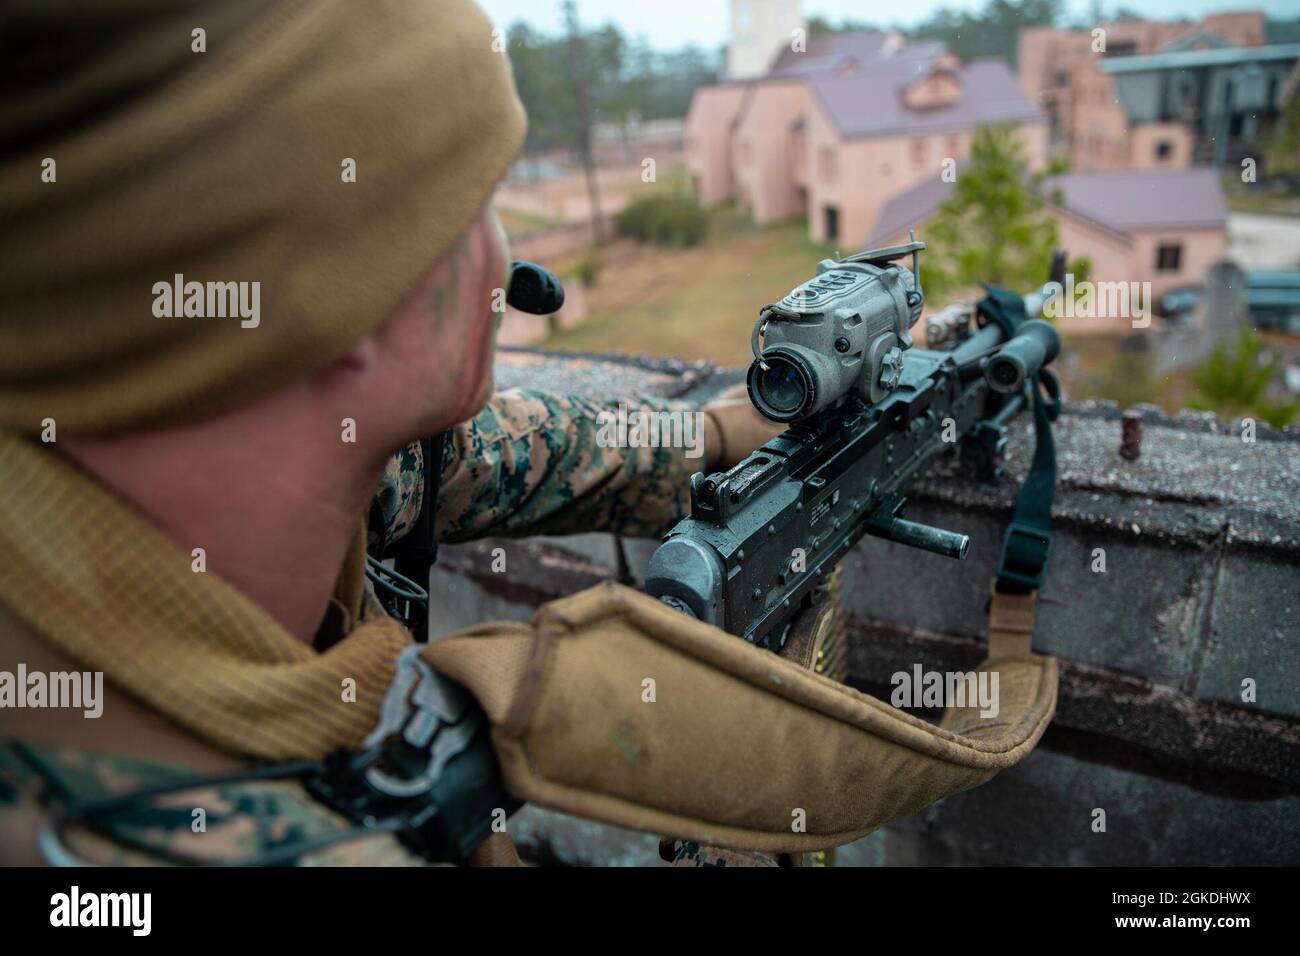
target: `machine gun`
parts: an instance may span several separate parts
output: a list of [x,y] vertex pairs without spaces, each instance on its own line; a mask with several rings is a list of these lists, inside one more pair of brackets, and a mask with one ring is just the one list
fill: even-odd
[[[955,450],[988,472],[1005,446],[1004,426],[1033,399],[1038,373],[1058,354],[1060,343],[1055,327],[1035,317],[1013,326],[990,322],[976,332],[968,322],[947,322],[948,349],[917,349],[909,333],[923,310],[918,254],[926,247],[914,237],[906,244],[819,263],[816,275],[778,302],[762,308],[752,336],[755,359],[746,378],[751,400],[762,415],[791,427],[728,471],[691,477],[691,515],[677,524],[651,558],[646,577],[646,592],[679,610],[770,650],[782,649],[795,613],[816,599],[821,584],[860,537],[870,534],[958,559],[967,556],[968,536],[904,519],[906,488],[941,454]],[[1025,316],[1040,316],[1047,293],[1040,291],[1022,299]],[[1013,524],[1012,530],[1045,549],[1032,528]],[[911,270],[896,261],[911,256]]]

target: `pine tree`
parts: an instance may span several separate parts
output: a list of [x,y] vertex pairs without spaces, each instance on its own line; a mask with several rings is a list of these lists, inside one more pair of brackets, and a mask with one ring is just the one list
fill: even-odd
[[[1043,194],[1044,173],[1029,173],[1025,152],[1012,126],[978,128],[973,140],[969,162],[957,171],[954,188],[926,229],[927,250],[924,277],[927,295],[942,297],[977,288],[981,281],[1024,292],[1037,287],[1047,280],[1052,252],[1060,240],[1056,223],[1045,213],[1048,201]],[[1085,278],[1086,262],[1071,268],[1077,281]]]
[[1291,422],[1300,406],[1300,402],[1272,402],[1267,399],[1267,390],[1280,365],[1277,357],[1264,351],[1263,337],[1251,326],[1241,326],[1235,347],[1230,350],[1222,343],[1195,374],[1193,380],[1199,391],[1198,399],[1189,403],[1191,407],[1213,411],[1221,415],[1237,417],[1248,414],[1264,420],[1279,428]]

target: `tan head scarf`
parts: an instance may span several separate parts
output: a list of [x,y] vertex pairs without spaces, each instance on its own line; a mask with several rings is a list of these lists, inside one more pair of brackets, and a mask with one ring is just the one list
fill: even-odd
[[290,380],[323,369],[376,326],[474,219],[521,143],[525,123],[506,58],[489,22],[469,0],[197,0],[14,0],[0,15],[0,278],[0,426],[35,432],[48,417],[67,433],[101,432],[194,420],[241,404]]

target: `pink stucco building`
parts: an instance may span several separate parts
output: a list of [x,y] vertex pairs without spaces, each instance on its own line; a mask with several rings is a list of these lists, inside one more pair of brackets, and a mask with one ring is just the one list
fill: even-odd
[[708,204],[734,201],[760,224],[805,215],[814,240],[841,243],[847,251],[864,246],[884,206],[894,197],[921,182],[939,178],[945,166],[960,164],[967,158],[973,133],[980,125],[1007,124],[1022,141],[1031,168],[1042,168],[1048,156],[1047,117],[1026,95],[1005,63],[995,59],[961,62],[937,42],[905,44],[897,34],[869,31],[812,38],[803,50],[785,49],[764,77],[703,87],[696,92],[687,118],[685,136],[687,162],[700,198]]
[[[1209,268],[1225,256],[1227,204],[1217,173],[1207,167],[1176,170],[1136,170],[1069,173],[1046,180],[1044,192],[1060,199],[1059,205],[1049,202],[1045,211],[1057,224],[1061,246],[1073,259],[1086,258],[1091,261],[1091,282],[1148,282],[1154,299],[1173,289],[1202,281]],[[874,247],[904,242],[910,228],[924,238],[927,224],[954,187],[936,178],[896,196],[883,210],[867,243]],[[1058,320],[1063,331],[1071,333],[1111,333],[1127,329],[1112,317],[1072,316]]]
[[1115,79],[1099,68],[1104,60],[1178,50],[1193,50],[1222,45],[1251,48],[1265,43],[1265,16],[1259,11],[1213,14],[1194,24],[1138,20],[1103,22],[1091,29],[1028,28],[1020,31],[1018,42],[1018,73],[1024,92],[1043,107],[1050,120],[1054,151],[1067,158],[1071,168],[1079,171],[1140,168],[1183,168],[1195,162],[1193,129],[1186,122],[1132,123],[1116,92]]

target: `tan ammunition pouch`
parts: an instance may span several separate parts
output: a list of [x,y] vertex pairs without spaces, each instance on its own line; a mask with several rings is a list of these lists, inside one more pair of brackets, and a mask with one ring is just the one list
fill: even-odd
[[[1031,752],[1053,715],[1057,684],[1056,660],[1030,652],[1034,598],[993,595],[990,656],[979,669],[998,672],[1000,698],[998,716],[984,719],[976,708],[947,708],[938,727],[694,619],[626,587],[608,582],[541,607],[529,624],[486,624],[446,637],[424,651],[431,666],[470,689],[487,713],[506,785],[519,798],[568,813],[701,843],[777,852],[809,851],[847,843],[950,794],[978,785]],[[803,627],[817,627],[817,615],[806,613]]]

